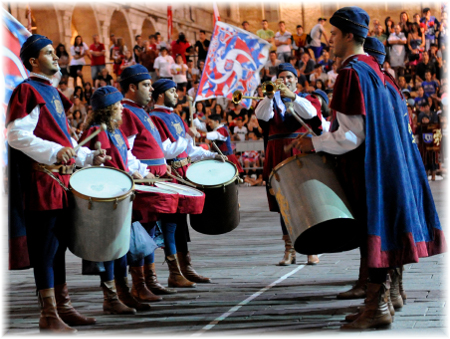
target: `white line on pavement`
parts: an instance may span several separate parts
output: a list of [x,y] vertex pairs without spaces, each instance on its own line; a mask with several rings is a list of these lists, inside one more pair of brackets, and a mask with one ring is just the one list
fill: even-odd
[[[224,320],[235,312],[239,310],[243,306],[244,306],[274,286],[278,284],[297,272],[301,269],[307,265],[300,265],[290,272],[281,277],[277,280],[255,293],[246,299],[230,309],[230,310],[218,317],[214,320],[204,327],[199,331],[190,336],[200,336],[215,326],[220,322]],[[319,258],[322,254],[318,255]]]

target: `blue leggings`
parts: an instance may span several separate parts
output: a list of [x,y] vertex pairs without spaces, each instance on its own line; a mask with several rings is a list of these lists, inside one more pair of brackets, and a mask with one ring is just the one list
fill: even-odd
[[177,253],[177,247],[175,243],[175,235],[177,227],[177,215],[167,215],[162,218],[161,229],[163,233],[164,241],[164,251],[166,256],[173,255]]
[[105,268],[105,272],[100,273],[100,276],[101,282],[105,282],[109,281],[114,280],[115,276],[117,278],[121,277],[123,278],[127,277],[127,257],[125,254],[124,256],[120,258],[113,261],[111,261],[103,262]]
[[52,288],[56,285],[60,285],[66,283],[65,262],[65,253],[67,246],[63,238],[63,232],[67,217],[64,213],[64,210],[50,210],[48,211],[27,211],[26,215],[27,235],[27,242],[30,260],[34,270],[34,276],[37,290]]

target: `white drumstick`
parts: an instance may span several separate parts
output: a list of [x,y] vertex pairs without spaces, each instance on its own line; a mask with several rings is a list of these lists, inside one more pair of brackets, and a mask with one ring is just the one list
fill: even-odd
[[101,125],[100,123],[100,128],[94,132],[84,140],[80,143],[74,148],[75,152],[81,147],[87,143],[89,141],[96,136],[101,132],[107,129],[107,128],[106,124],[102,123]]

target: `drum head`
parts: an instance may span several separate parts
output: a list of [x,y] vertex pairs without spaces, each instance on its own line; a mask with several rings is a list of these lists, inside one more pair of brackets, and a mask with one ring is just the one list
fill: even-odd
[[159,188],[166,190],[167,190],[171,193],[177,193],[182,195],[191,196],[200,196],[204,195],[204,193],[198,190],[188,186],[174,183],[160,182],[156,182],[155,185]]
[[70,187],[79,193],[94,198],[114,198],[122,196],[131,190],[133,186],[133,181],[128,175],[121,171],[113,168],[103,167],[88,167],[73,174],[70,179]]
[[153,192],[169,194],[174,194],[174,191],[158,187],[151,186],[145,185],[135,185],[135,189],[138,191],[147,192]]
[[189,167],[186,173],[187,179],[194,183],[198,185],[212,186],[227,183],[235,177],[237,173],[236,167],[229,162],[222,162],[218,160],[204,160],[193,164]]

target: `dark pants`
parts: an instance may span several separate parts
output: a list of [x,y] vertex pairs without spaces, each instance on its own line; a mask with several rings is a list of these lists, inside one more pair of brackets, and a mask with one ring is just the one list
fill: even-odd
[[280,219],[281,227],[283,235],[288,235],[288,233],[285,223],[281,214],[280,215]]
[[34,269],[34,274],[37,290],[52,288],[56,285],[60,285],[66,283],[65,264],[65,253],[67,246],[63,238],[65,226],[67,219],[64,210],[51,210],[49,211],[27,211],[26,215],[27,235],[27,242],[30,260],[31,264]]
[[163,233],[165,246],[164,247],[165,255],[167,256],[175,254],[178,252],[186,253],[188,250],[187,242],[189,241],[189,236],[187,222],[187,215],[181,214],[172,214],[168,215],[164,215],[161,220],[162,222],[162,231]]
[[125,254],[124,256],[118,259],[111,261],[103,262],[105,268],[105,272],[100,273],[100,277],[102,282],[106,282],[109,281],[114,280],[115,276],[117,278],[123,278],[127,277],[127,257]]

